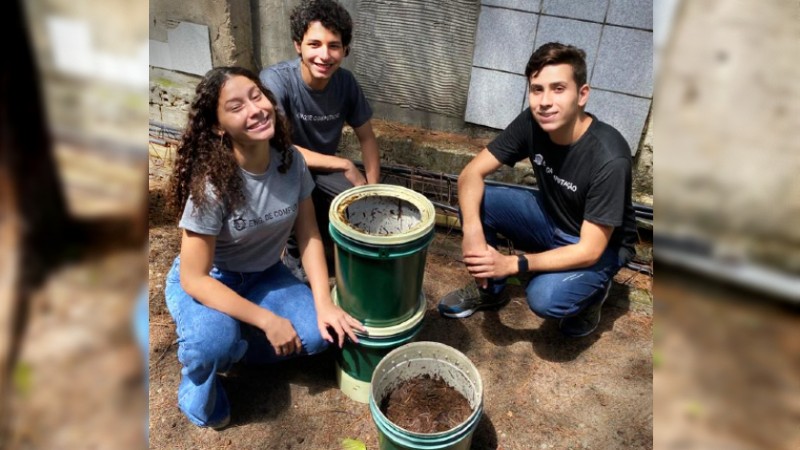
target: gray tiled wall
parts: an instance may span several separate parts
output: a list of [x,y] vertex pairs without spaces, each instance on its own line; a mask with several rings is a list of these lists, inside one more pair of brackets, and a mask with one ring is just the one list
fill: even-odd
[[653,4],[651,0],[544,0],[538,1],[482,0],[474,53],[472,73],[465,117],[467,122],[503,129],[527,104],[526,81],[523,76],[526,63],[533,49],[547,42],[554,41],[575,45],[586,51],[591,91],[587,111],[620,130],[630,145],[633,154],[637,151],[652,101],[653,85],[652,77],[653,49],[652,16]]
[[[494,69],[514,73],[523,74],[525,64],[533,49],[533,45],[536,28],[537,15],[513,10],[490,7],[482,7],[479,18],[473,61],[473,66],[489,69]],[[498,43],[504,47],[502,51],[498,51]]]

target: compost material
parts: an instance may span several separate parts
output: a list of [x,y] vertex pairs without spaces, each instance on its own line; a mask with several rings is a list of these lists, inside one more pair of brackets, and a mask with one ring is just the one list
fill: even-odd
[[345,205],[343,221],[352,227],[366,234],[387,236],[406,232],[421,224],[421,214],[418,208],[405,200],[384,196],[366,196],[360,198],[356,197]]
[[410,431],[418,433],[434,433],[448,431],[468,419],[472,411],[468,401],[462,394],[439,378],[425,374],[402,382],[386,396],[381,401],[380,409],[389,420],[396,425]]

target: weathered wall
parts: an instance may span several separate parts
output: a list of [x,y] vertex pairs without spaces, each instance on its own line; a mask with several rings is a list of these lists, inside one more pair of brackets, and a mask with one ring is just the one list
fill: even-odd
[[268,66],[295,57],[296,53],[291,40],[289,17],[291,11],[301,0],[254,0],[252,14],[254,37],[253,47],[258,59],[259,68]]
[[253,54],[252,12],[250,2],[239,0],[198,0],[190,2],[163,0],[150,0],[149,23],[150,40],[166,41],[168,28],[174,23],[183,21],[208,26],[210,35],[212,66],[238,65],[256,70],[256,61]]
[[176,128],[181,129],[186,125],[190,105],[195,95],[195,88],[201,77],[190,75],[154,67],[150,67],[150,90],[149,94],[150,120]]
[[653,205],[653,180],[654,176],[653,157],[653,115],[650,114],[645,125],[645,133],[643,137],[638,151],[634,159],[633,174],[633,184],[634,200],[647,205]]

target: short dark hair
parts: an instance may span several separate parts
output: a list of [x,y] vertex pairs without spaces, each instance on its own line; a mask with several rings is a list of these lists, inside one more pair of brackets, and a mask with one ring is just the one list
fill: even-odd
[[336,32],[341,36],[343,47],[349,47],[352,37],[352,30],[353,26],[351,17],[347,10],[340,4],[333,0],[308,0],[301,3],[292,10],[290,17],[291,32],[293,41],[298,43],[302,42],[304,36],[309,26],[312,22],[319,21],[327,29]]
[[549,65],[568,64],[572,67],[575,81],[579,88],[587,83],[586,53],[582,50],[574,46],[562,44],[558,42],[549,42],[536,49],[532,54],[526,66],[525,73],[526,78],[530,80],[531,76],[537,74],[544,67]]

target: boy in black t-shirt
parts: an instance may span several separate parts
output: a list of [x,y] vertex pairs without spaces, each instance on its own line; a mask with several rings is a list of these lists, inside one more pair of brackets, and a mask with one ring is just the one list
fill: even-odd
[[[629,146],[617,130],[584,111],[590,89],[586,80],[585,53],[576,47],[550,42],[534,50],[524,71],[529,82],[529,108],[524,111],[465,167],[459,176],[458,191],[463,234],[462,249],[467,269],[477,282],[445,296],[438,305],[441,315],[457,318],[467,317],[479,309],[502,306],[509,300],[502,293],[507,276],[532,271],[533,276],[526,289],[528,305],[540,317],[560,319],[560,329],[564,334],[577,337],[591,334],[599,324],[601,307],[607,296],[615,273],[631,258],[636,237],[635,215],[631,199],[631,159]],[[505,164],[512,166],[524,158],[531,159],[540,191],[485,186],[484,179]],[[519,255],[503,255],[496,250],[498,233],[510,239],[515,247],[527,253]]]

